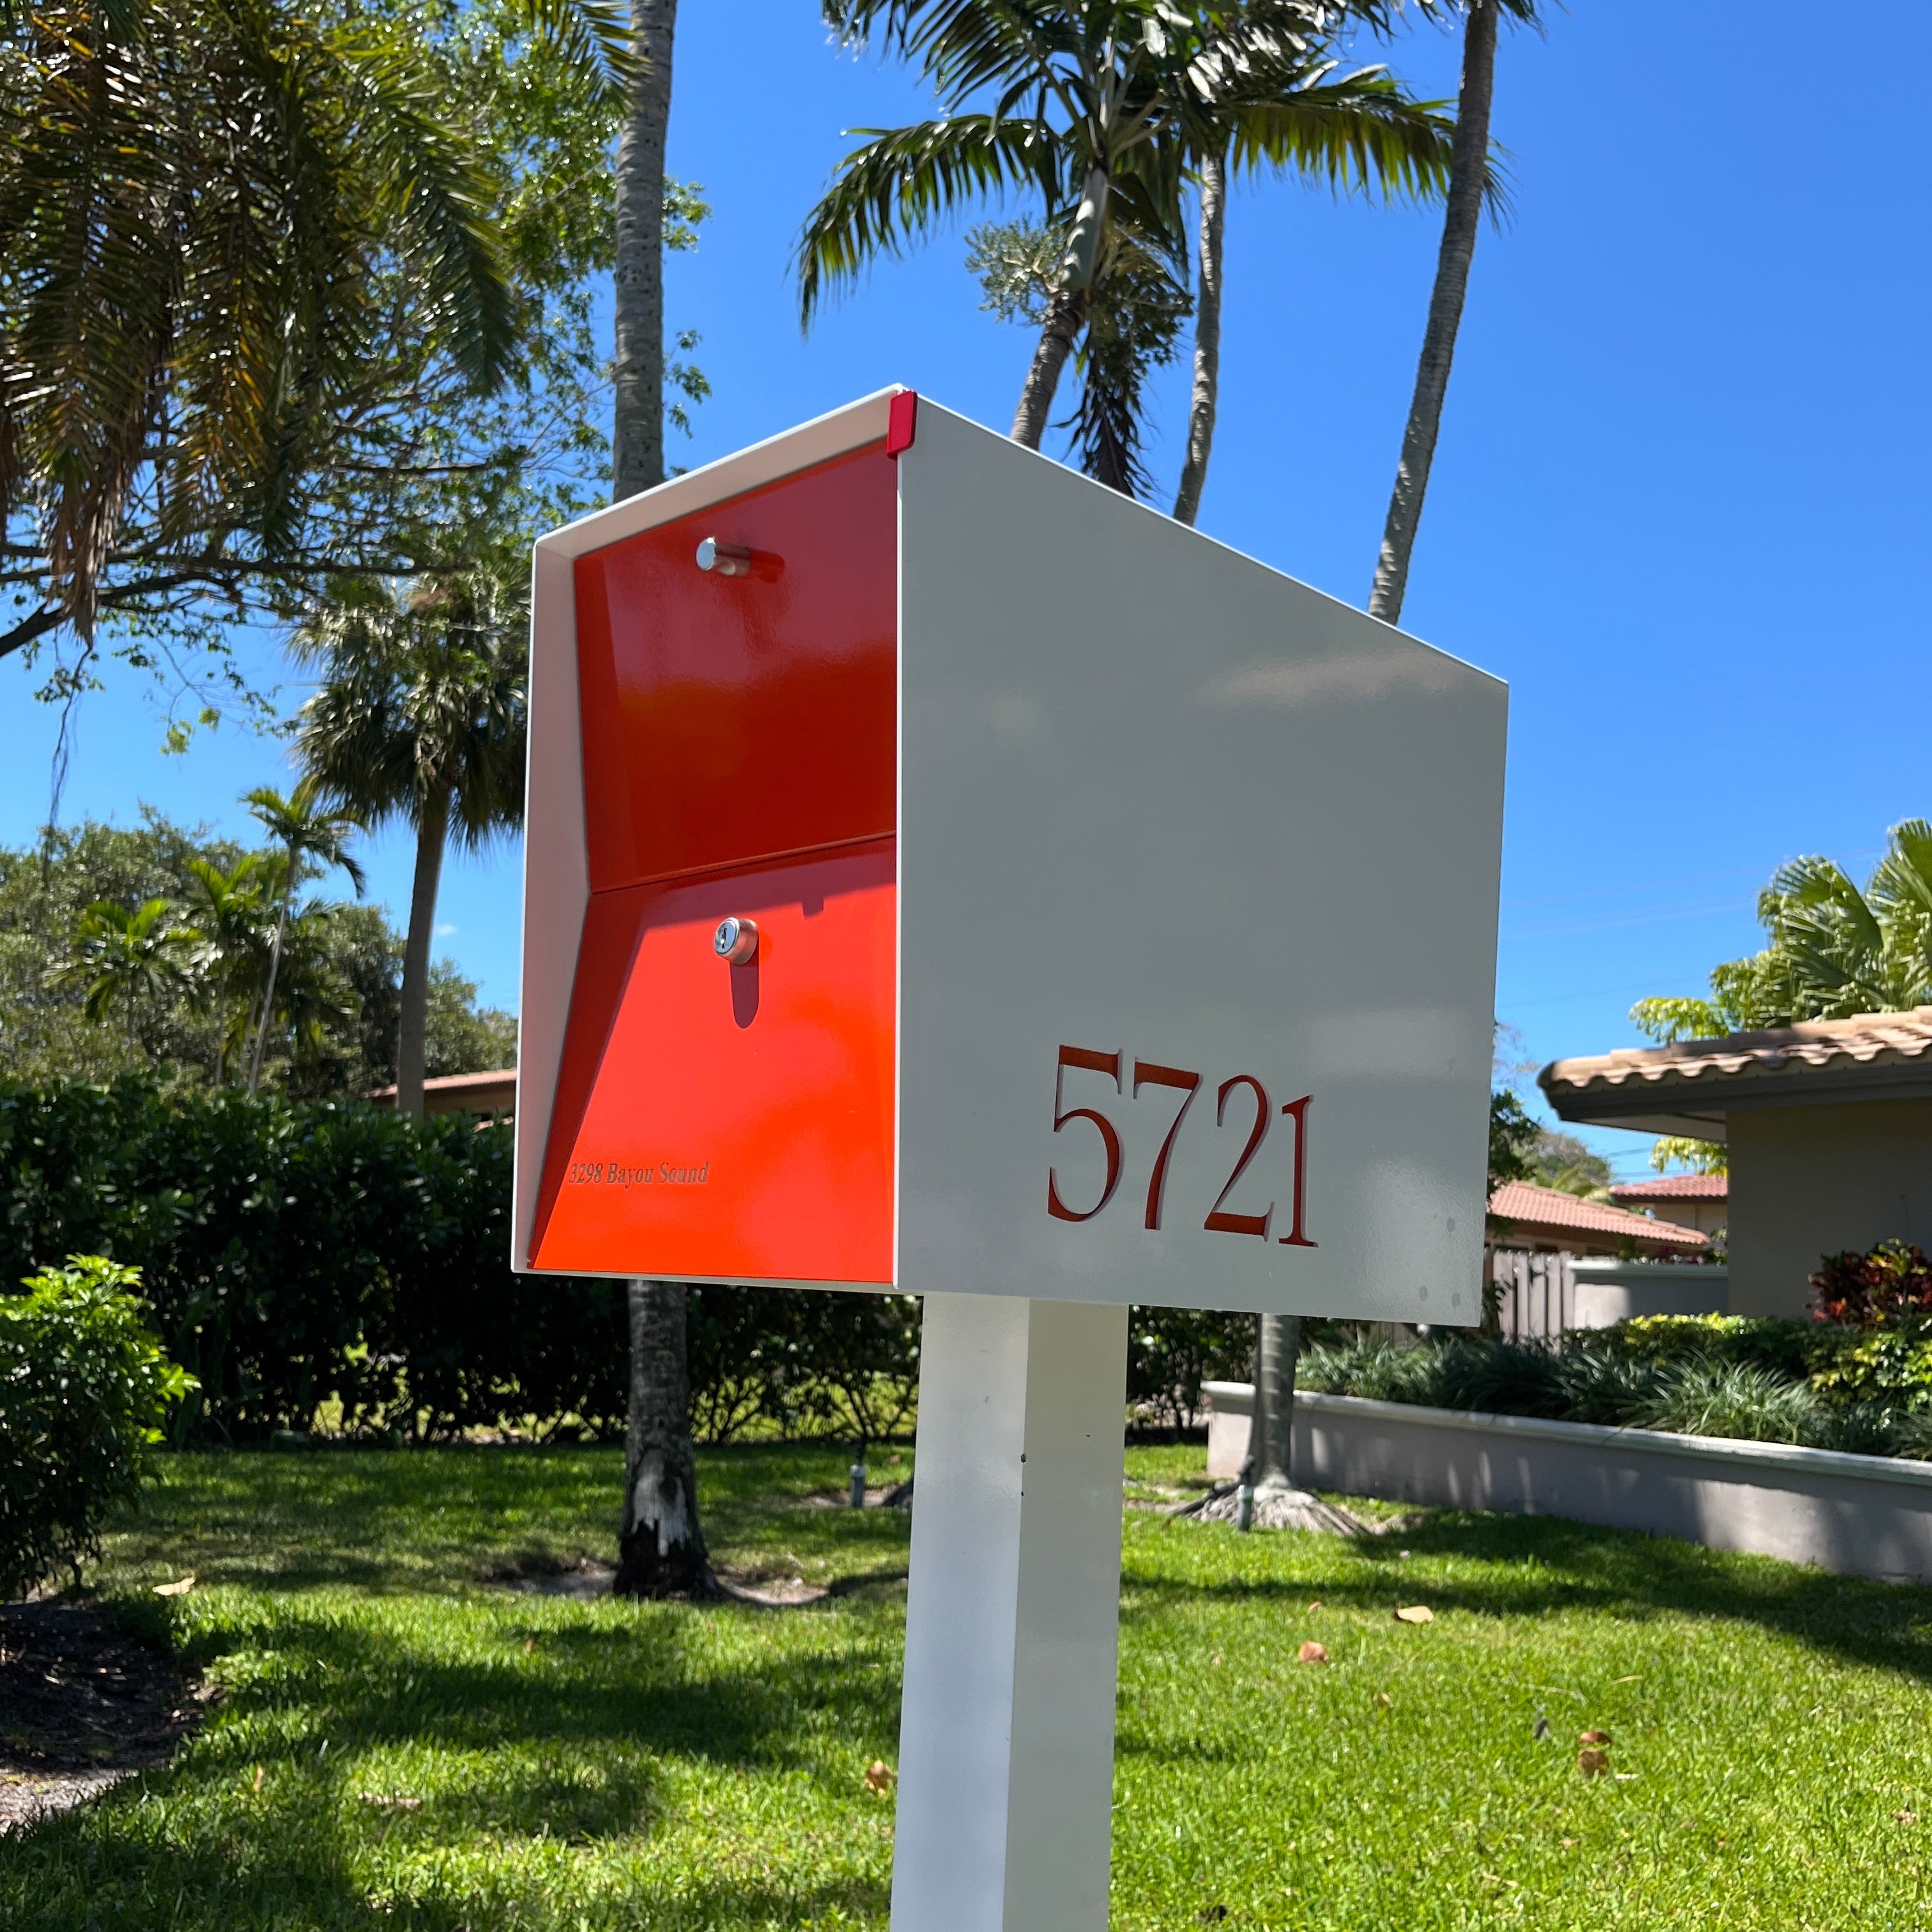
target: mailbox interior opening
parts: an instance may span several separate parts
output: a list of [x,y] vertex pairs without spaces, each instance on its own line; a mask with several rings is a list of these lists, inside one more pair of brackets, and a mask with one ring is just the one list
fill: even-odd
[[[590,890],[531,1245],[531,1265],[555,1271],[632,1274],[642,1253],[664,1275],[890,1286],[893,1274],[897,886],[897,506],[895,469],[882,441],[587,554],[574,563]],[[726,919],[752,921],[758,938],[748,964],[719,957],[712,937]],[[704,544],[750,566],[729,576],[698,564]]]

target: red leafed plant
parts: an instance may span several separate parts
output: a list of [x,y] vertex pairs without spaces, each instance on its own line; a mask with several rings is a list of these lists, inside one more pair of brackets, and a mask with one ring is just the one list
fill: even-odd
[[1821,1321],[1863,1329],[1880,1327],[1908,1315],[1932,1313],[1932,1264],[1918,1246],[1895,1240],[1881,1242],[1868,1252],[1846,1251],[1824,1257],[1820,1268],[1810,1276],[1815,1315]]

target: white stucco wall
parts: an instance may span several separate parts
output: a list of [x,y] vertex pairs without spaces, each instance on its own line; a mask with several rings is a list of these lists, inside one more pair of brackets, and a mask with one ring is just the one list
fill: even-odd
[[1733,1315],[1795,1316],[1804,1313],[1810,1293],[1807,1278],[1826,1252],[1868,1248],[1880,1240],[1899,1238],[1932,1250],[1932,1098],[1731,1112],[1728,1121],[1730,1160],[1729,1308]]

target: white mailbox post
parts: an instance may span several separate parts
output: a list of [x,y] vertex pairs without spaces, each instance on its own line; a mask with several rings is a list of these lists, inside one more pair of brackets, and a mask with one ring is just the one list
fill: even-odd
[[892,1906],[894,1932],[1101,1932],[1107,1918],[1127,1304],[1133,1302],[1457,1324],[1478,1316],[1506,698],[1497,680],[902,390],[884,393],[569,526],[536,547],[515,1255],[520,1268],[919,1292],[926,1307]]

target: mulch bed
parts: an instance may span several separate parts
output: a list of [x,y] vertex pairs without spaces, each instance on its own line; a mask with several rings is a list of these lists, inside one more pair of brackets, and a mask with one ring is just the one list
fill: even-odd
[[170,1659],[139,1642],[85,1604],[54,1598],[0,1606],[0,1833],[73,1807],[142,1768],[165,1762],[200,1714],[202,1698]]

